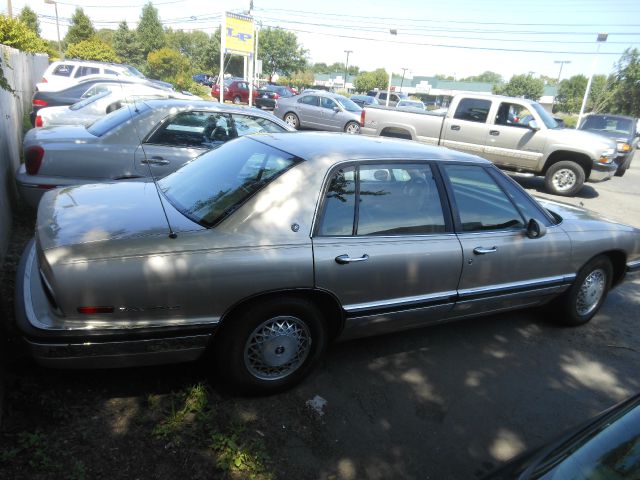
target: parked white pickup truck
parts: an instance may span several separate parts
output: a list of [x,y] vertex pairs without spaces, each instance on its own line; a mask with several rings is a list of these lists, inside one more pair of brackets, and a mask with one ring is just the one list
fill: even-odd
[[502,169],[544,176],[548,191],[557,195],[572,196],[579,192],[585,181],[602,181],[610,178],[615,174],[617,166],[614,162],[616,154],[616,144],[611,140],[579,130],[560,128],[552,116],[539,104],[526,99],[487,95],[459,95],[454,97],[448,110],[444,115],[436,115],[425,112],[400,110],[381,107],[366,107],[361,116],[361,134],[404,138],[476,154],[491,161]]

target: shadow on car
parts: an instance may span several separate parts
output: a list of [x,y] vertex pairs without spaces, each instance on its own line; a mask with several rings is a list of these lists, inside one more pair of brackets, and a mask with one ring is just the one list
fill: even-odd
[[[548,193],[548,191],[545,187],[544,177],[534,177],[515,175],[509,175],[525,189],[533,189],[537,192],[542,193]],[[598,191],[592,186],[586,183],[581,190],[576,194],[574,195],[576,198],[591,199],[599,197]]]

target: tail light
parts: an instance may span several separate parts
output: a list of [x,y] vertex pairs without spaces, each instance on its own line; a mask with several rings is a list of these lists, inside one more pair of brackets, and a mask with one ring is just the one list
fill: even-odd
[[361,126],[364,126],[365,124],[365,111],[366,110],[362,109],[360,119]]
[[44,77],[42,77],[42,79],[41,83],[48,83],[48,80]]
[[275,93],[273,95],[273,99],[278,100],[276,99],[280,98],[279,94]]
[[41,167],[42,161],[45,153],[43,148],[39,146],[33,146],[29,147],[25,153],[25,162],[26,170],[29,175],[36,175]]
[[43,127],[43,120],[41,116],[39,115],[37,115],[35,121],[35,127]]
[[48,102],[44,100],[37,99],[33,99],[32,101],[32,105],[36,107],[46,107],[48,106]]
[[81,306],[77,308],[78,313],[90,315],[95,314],[108,314],[114,312],[114,306]]

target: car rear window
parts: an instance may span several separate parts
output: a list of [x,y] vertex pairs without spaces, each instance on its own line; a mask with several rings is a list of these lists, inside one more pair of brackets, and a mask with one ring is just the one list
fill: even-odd
[[73,65],[65,64],[60,64],[62,65],[58,65],[53,71],[52,74],[58,76],[70,77],[73,70]]
[[149,106],[143,103],[137,103],[135,108],[123,108],[115,111],[103,117],[88,127],[87,128],[88,132],[96,136],[100,137],[136,116],[150,110]]
[[213,227],[229,216],[251,197],[289,169],[303,161],[303,160],[290,154],[244,136],[198,157],[159,182],[160,189],[172,205],[191,220],[206,227]]

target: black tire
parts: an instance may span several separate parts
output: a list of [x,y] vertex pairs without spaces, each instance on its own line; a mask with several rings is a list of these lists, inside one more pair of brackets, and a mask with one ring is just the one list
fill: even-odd
[[241,97],[239,96],[235,96],[233,99],[233,103],[236,104],[241,104],[242,102]]
[[[582,267],[570,289],[566,292],[553,305],[556,322],[565,326],[578,326],[589,322],[598,311],[606,298],[612,282],[613,269],[610,259],[602,255],[594,258]],[[596,287],[601,282],[601,291]],[[589,281],[593,287],[588,288]]]
[[300,122],[298,117],[294,112],[289,112],[284,115],[283,119],[285,123],[286,123],[290,126],[296,129],[300,129]]
[[615,176],[620,177],[624,176],[627,170],[630,165],[631,159],[632,154],[633,156],[633,151],[624,162],[623,164],[619,166],[615,174]]
[[354,121],[350,121],[345,125],[344,130],[345,133],[354,134],[360,134],[360,125],[358,122]]
[[327,330],[321,314],[312,304],[301,299],[286,297],[268,300],[250,307],[228,319],[228,324],[223,327],[213,347],[218,367],[226,378],[234,387],[243,392],[249,393],[270,394],[290,388],[305,378],[318,361],[325,349],[327,341]]
[[548,191],[553,194],[563,196],[572,196],[578,193],[583,187],[585,180],[585,173],[583,169],[578,163],[571,161],[559,161],[548,168],[545,177],[545,185]]

